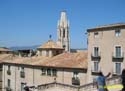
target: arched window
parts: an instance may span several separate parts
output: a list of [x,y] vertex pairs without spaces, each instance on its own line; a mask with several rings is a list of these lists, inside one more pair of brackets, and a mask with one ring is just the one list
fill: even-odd
[[65,38],[65,29],[63,29],[63,38]]

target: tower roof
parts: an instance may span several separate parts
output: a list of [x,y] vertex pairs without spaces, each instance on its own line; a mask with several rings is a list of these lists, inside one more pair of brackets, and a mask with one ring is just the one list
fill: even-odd
[[49,41],[37,48],[40,49],[64,49],[62,47],[58,45],[52,40],[47,40]]
[[69,26],[69,22],[67,18],[66,12],[64,11],[62,11],[61,14],[60,21],[59,19],[58,25],[62,27],[68,27]]

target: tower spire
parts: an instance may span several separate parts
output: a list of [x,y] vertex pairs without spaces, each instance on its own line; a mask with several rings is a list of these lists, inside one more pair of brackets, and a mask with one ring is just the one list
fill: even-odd
[[58,27],[57,35],[58,37],[58,42],[65,50],[66,51],[70,51],[70,43],[69,30],[69,22],[67,18],[66,12],[64,11],[61,12],[60,20],[59,20],[57,25]]

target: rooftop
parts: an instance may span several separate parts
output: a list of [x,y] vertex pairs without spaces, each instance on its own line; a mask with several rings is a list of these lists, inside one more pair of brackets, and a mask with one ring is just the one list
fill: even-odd
[[40,49],[64,49],[59,45],[58,45],[52,40],[47,40],[49,41],[37,48]]
[[106,25],[98,26],[94,28],[89,29],[87,30],[88,32],[91,31],[96,30],[105,29],[114,28],[125,27],[125,23],[116,23],[114,24],[110,24]]
[[6,63],[23,64],[37,66],[51,67],[64,68],[74,68],[87,69],[87,51],[83,51],[85,52],[71,53],[63,53],[59,55],[55,56],[51,58],[47,57],[34,57],[36,56],[32,57],[28,57],[18,58],[20,57],[16,58],[18,57],[9,60],[3,61]]
[[10,53],[11,50],[7,48],[3,47],[0,47],[0,51],[3,51],[8,52],[9,51]]

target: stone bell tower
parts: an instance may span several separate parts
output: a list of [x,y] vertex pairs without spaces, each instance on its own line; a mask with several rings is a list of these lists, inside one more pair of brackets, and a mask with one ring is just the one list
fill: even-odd
[[58,36],[57,40],[58,38],[57,43],[62,46],[65,50],[65,51],[70,52],[70,42],[69,29],[69,22],[67,18],[66,12],[64,11],[61,12],[61,17],[59,21],[58,22],[57,28],[58,26],[57,33],[57,38]]

